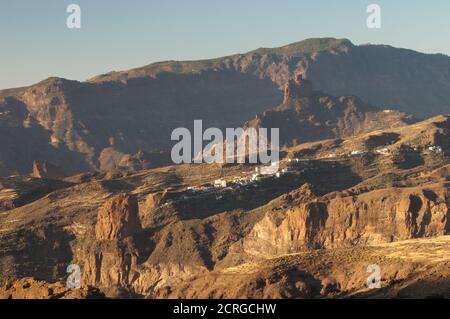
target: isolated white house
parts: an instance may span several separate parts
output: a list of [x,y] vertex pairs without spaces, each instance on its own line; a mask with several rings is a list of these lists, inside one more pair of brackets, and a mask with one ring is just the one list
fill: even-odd
[[220,179],[216,180],[215,179],[214,186],[214,187],[219,188],[226,188],[227,186],[227,181]]
[[363,150],[354,150],[356,151],[352,151],[351,154],[352,155],[361,155],[365,153]]

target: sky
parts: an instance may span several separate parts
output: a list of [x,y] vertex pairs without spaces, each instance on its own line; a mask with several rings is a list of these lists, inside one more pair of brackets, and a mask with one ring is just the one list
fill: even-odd
[[[261,47],[276,47],[313,37],[326,37],[347,38],[356,44],[375,43],[413,49],[421,52],[450,54],[450,0],[423,1],[419,0],[347,0],[343,1],[323,0],[146,0],[0,0],[0,89],[30,85],[49,77],[54,76],[83,81],[99,74],[133,68],[164,60],[192,60],[217,57],[246,52]],[[366,24],[368,14],[365,9],[373,2],[381,7],[381,29],[369,29]],[[68,29],[66,23],[69,14],[65,11],[69,4],[78,4],[81,9],[81,29]]]

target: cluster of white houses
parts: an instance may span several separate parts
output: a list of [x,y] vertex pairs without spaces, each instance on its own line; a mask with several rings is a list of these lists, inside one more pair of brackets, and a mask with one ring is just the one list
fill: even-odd
[[[235,177],[231,180],[227,180],[223,178],[214,180],[213,183],[205,185],[199,186],[190,186],[186,189],[192,193],[206,194],[209,193],[227,189],[231,190],[234,189],[238,189],[242,187],[258,187],[258,182],[265,178],[279,178],[283,175],[289,172],[288,168],[279,169],[280,162],[276,162],[271,164],[270,166],[264,166],[256,167],[254,173],[250,176],[239,176]],[[185,195],[181,198],[186,199],[190,198],[189,195]],[[216,196],[216,199],[221,199],[223,196]]]
[[442,147],[435,145],[433,145],[429,147],[428,150],[434,153],[439,154],[443,153],[443,151]]
[[[191,186],[186,189],[189,191],[195,193],[205,194],[209,193],[216,192],[216,199],[221,199],[222,197],[221,193],[217,193],[217,191],[228,189],[231,190],[243,187],[258,187],[258,182],[265,178],[279,178],[283,175],[288,173],[292,170],[294,171],[300,168],[309,168],[314,161],[314,159],[287,158],[284,168],[280,169],[280,162],[273,163],[269,166],[262,166],[256,167],[254,173],[250,176],[247,171],[248,176],[241,176],[235,177],[231,180],[227,180],[222,178],[216,180],[211,184],[200,186]],[[438,154],[443,153],[442,147],[434,145],[428,147],[427,151]],[[377,154],[387,156],[391,154],[391,150],[388,148],[384,148],[373,151]],[[368,151],[360,150],[354,150],[345,156],[358,156],[366,154]],[[336,158],[339,156],[334,153],[326,155],[326,158]],[[186,199],[190,197],[186,196],[182,197]],[[418,151],[419,147],[413,148]]]
[[[440,146],[434,145],[430,145],[432,146],[427,147],[427,149],[422,151],[425,153],[431,152],[437,154],[442,154],[444,149]],[[387,156],[391,155],[391,151],[389,148],[385,147],[385,148],[375,150],[374,153],[381,155]],[[367,151],[361,150],[352,150],[349,155],[352,156],[359,156],[368,153]],[[331,153],[327,155],[326,154],[325,158],[330,158],[330,159],[338,157],[335,153]],[[415,146],[417,147],[413,147],[414,151],[420,151],[421,147]]]

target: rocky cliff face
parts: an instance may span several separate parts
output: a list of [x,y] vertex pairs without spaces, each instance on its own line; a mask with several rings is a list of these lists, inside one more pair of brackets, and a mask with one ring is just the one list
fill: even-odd
[[[311,184],[307,184],[267,205],[264,214],[240,240],[228,243],[227,253],[218,260],[213,269],[197,264],[194,257],[199,246],[194,248],[192,259],[183,259],[178,251],[182,245],[178,240],[186,240],[183,228],[178,227],[177,234],[165,231],[148,259],[144,257],[144,244],[135,238],[116,240],[98,241],[88,248],[85,256],[83,285],[99,287],[108,297],[145,296],[159,297],[182,296],[193,298],[219,297],[218,290],[228,298],[239,298],[252,296],[262,298],[288,298],[296,296],[310,297],[316,295],[329,296],[340,291],[360,289],[364,286],[364,268],[359,274],[353,269],[355,279],[344,278],[338,270],[332,277],[318,281],[301,274],[293,275],[294,270],[287,270],[286,277],[275,279],[274,275],[255,268],[252,272],[244,267],[256,267],[255,262],[265,263],[269,260],[300,253],[305,254],[317,249],[333,252],[350,247],[375,247],[416,238],[436,238],[450,233],[450,212],[448,206],[450,195],[450,184],[441,185],[430,185],[424,188],[383,189],[354,196],[346,196],[342,193],[334,193],[319,197]],[[245,287],[236,282],[240,289],[222,289],[220,285],[232,282],[233,273],[250,286]],[[268,277],[263,285],[263,292],[251,286],[252,276]],[[390,280],[406,280],[407,276],[399,278],[399,274],[387,268]],[[211,233],[211,244],[217,239],[216,234]],[[209,292],[203,291],[196,285],[204,285]],[[201,221],[205,228],[212,221]],[[356,269],[365,265],[359,263]],[[200,280],[204,276],[211,279]],[[212,251],[213,247],[209,246],[207,250]]]
[[109,296],[122,297],[130,296],[130,283],[135,280],[137,275],[136,270],[139,254],[134,244],[133,236],[142,231],[138,213],[138,205],[136,197],[123,194],[119,194],[108,201],[99,209],[98,213],[97,222],[95,226],[95,242],[89,244],[84,247],[81,253],[81,260],[84,260],[82,282],[84,286],[92,286],[101,287]]
[[[374,257],[352,256],[342,250],[349,248],[355,251],[361,247],[384,247],[392,243],[424,238],[440,238],[450,233],[450,186],[445,168],[425,176],[432,176],[428,183],[420,182],[423,186],[380,188],[369,190],[365,188],[332,192],[324,195],[312,184],[308,183],[256,209],[245,213],[245,218],[229,212],[209,218],[197,220],[183,220],[170,222],[160,230],[149,230],[147,235],[135,233],[130,237],[119,239],[119,236],[89,244],[84,256],[84,284],[101,288],[107,295],[116,297],[139,296],[162,298],[181,296],[192,298],[237,298],[248,297],[281,298],[327,296],[364,289],[365,263]],[[324,268],[314,270],[309,274],[304,273],[305,266],[316,257],[317,250],[333,254],[343,254],[352,260],[353,267],[341,265],[351,276],[347,277],[336,268],[324,277]],[[386,282],[406,281],[413,272],[417,276],[427,269],[405,264],[393,266],[390,262],[383,269]],[[171,215],[160,215],[167,206],[162,204],[163,193],[153,193],[143,199],[140,215],[150,214],[159,221]],[[295,266],[288,261],[277,270],[264,269],[268,262],[280,262],[298,254],[305,257],[304,266]],[[113,200],[100,209],[96,229],[114,220],[100,218],[105,207],[115,210]],[[338,257],[328,257],[331,264],[344,262]],[[235,280],[236,289],[223,288]],[[261,282],[255,287],[250,282]],[[381,255],[384,248],[378,248]],[[385,259],[376,261],[385,263]],[[396,263],[394,256],[391,262]]]
[[109,201],[99,210],[95,231],[95,236],[97,240],[102,241],[102,240],[111,241],[122,239],[133,235],[141,231],[141,227],[138,212],[138,203],[136,198],[121,193]]
[[295,77],[289,80],[285,87],[283,104],[287,104],[291,103],[291,101],[300,99],[305,98],[307,99],[313,97],[313,86],[311,81],[304,79],[302,74],[297,74]]
[[179,62],[171,61],[154,64],[140,68],[123,72],[114,72],[94,78],[91,82],[121,81],[148,76],[152,77],[165,72],[182,74],[210,69],[220,72],[231,69],[269,79],[282,89],[293,76],[300,73],[315,83],[317,89],[337,96],[346,95],[355,95],[373,105],[395,109],[421,117],[450,113],[450,99],[449,91],[450,85],[449,65],[450,58],[442,54],[424,54],[405,49],[400,49],[385,45],[355,45],[346,39],[317,38],[302,41],[278,48],[263,48],[244,54],[240,54],[219,59],[189,62]]
[[310,141],[332,138],[345,138],[373,131],[398,127],[414,122],[413,118],[403,113],[396,111],[383,111],[372,106],[353,96],[346,96],[334,97],[319,91],[314,91],[312,82],[303,78],[303,74],[299,74],[288,82],[284,90],[285,94],[283,103],[276,108],[265,112],[254,119],[246,123],[246,127],[279,128],[281,145],[290,146]]
[[[255,171],[255,165],[178,165],[112,176],[104,173],[84,174],[58,181],[18,176],[0,179],[0,279],[30,277],[49,282],[63,282],[67,276],[66,269],[69,264],[78,264],[82,270],[82,287],[95,287],[111,297],[168,298],[322,297],[419,296],[448,295],[448,274],[450,255],[448,248],[450,194],[449,145],[450,120],[448,116],[440,116],[410,125],[363,134],[349,138],[319,141],[285,149],[279,163],[285,173],[278,176],[262,176],[258,182],[250,181]],[[365,287],[369,263],[382,266],[384,289],[376,292],[368,291]],[[218,178],[228,180],[227,188],[215,188],[210,185]],[[10,284],[6,289],[8,296],[14,295]]]
[[[34,158],[44,159],[63,167],[70,175],[88,170],[96,170],[125,169],[134,170],[167,165],[168,156],[161,152],[169,152],[172,145],[171,134],[174,129],[180,127],[192,128],[195,119],[202,119],[206,127],[218,127],[222,129],[241,126],[243,121],[268,108],[279,103],[280,99],[277,88],[268,80],[264,80],[234,71],[222,73],[205,70],[202,74],[162,75],[155,79],[145,78],[132,80],[128,83],[83,83],[54,78],[48,79],[31,87],[18,90],[5,96],[0,95],[0,129],[3,133],[0,142],[5,148],[12,150],[7,154],[0,154],[0,161],[4,164],[5,175],[16,173],[27,174]],[[17,149],[14,145],[30,146]]]
[[450,233],[450,211],[448,205],[450,195],[448,182],[443,188],[441,184],[422,188],[390,189],[383,189],[355,196],[344,196],[340,193],[331,194],[324,197],[296,198],[296,193],[292,194],[293,202],[288,210],[270,212],[257,224],[249,235],[242,241],[243,248],[247,254],[268,258],[313,249],[327,249],[351,246],[378,244],[424,237],[442,236]]
[[[124,194],[120,194],[107,202],[104,206],[99,209],[97,222],[95,226],[95,242],[89,242],[79,253],[79,259],[84,261],[82,285],[86,287],[100,287],[108,297],[133,297],[151,294],[154,289],[162,289],[167,286],[173,285],[200,273],[207,272],[206,267],[198,266],[188,263],[172,261],[170,257],[166,255],[159,263],[153,263],[145,260],[143,255],[147,249],[146,245],[152,245],[151,241],[138,235],[142,230],[140,225],[137,202],[135,197]],[[158,199],[162,199],[162,195],[155,194],[148,197],[146,203],[146,209],[156,209]],[[160,240],[162,245],[168,249],[170,238]]]
[[84,257],[82,284],[84,287],[89,286],[99,287],[108,297],[131,297],[134,291],[132,287],[131,283],[135,281],[138,275],[136,271],[137,266],[138,254],[136,249],[130,240],[122,242],[112,241],[97,241],[92,246],[87,248]]
[[[311,39],[280,48],[264,49],[214,60],[187,62],[164,62],[129,71],[106,74],[84,83],[52,78],[27,88],[0,91],[0,144],[10,152],[0,153],[0,172],[2,176],[28,173],[34,159],[44,159],[64,168],[69,175],[88,170],[135,169],[156,167],[168,164],[157,155],[142,162],[138,157],[139,150],[150,153],[170,150],[172,144],[170,137],[172,130],[179,127],[191,128],[195,119],[203,119],[205,127],[241,127],[244,122],[280,103],[283,97],[282,90],[294,75],[301,74],[315,84],[316,89],[338,96],[358,96],[368,103],[385,108],[396,109],[418,116],[450,113],[450,81],[449,76],[450,60],[447,56],[421,54],[413,51],[373,45],[355,46],[349,40],[329,39]],[[337,125],[339,131],[358,125],[362,119],[351,112],[344,123]],[[344,100],[322,100],[322,104],[339,105],[363,104],[358,99],[348,98]],[[322,126],[327,133],[319,136],[302,134],[304,141],[311,138],[315,140],[334,135],[330,131],[337,126]],[[273,114],[275,125],[281,125],[283,121]],[[288,135],[295,136],[294,126]],[[357,133],[350,130],[345,134]],[[311,126],[312,132],[318,132]]]
[[64,177],[64,174],[61,168],[54,165],[45,161],[34,161],[33,164],[33,174],[32,172],[33,177],[37,178],[56,179],[60,179]]

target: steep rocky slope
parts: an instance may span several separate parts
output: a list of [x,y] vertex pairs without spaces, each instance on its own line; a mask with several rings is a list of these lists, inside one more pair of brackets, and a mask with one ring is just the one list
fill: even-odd
[[[205,276],[196,276],[170,289],[160,289],[155,296],[162,298],[171,298],[175,297],[190,298],[321,298],[426,298],[434,299],[450,298],[450,265],[449,236],[430,239],[419,239],[366,247],[314,251],[267,259],[261,262],[252,262],[211,272]],[[367,285],[368,278],[373,274],[372,268],[368,268],[371,264],[380,268],[381,289],[369,289]]]
[[[258,182],[250,182],[255,167],[251,165],[184,165],[112,175],[102,173],[73,176],[51,189],[35,180],[1,180],[6,193],[21,194],[20,190],[29,184],[36,188],[44,187],[37,197],[23,202],[17,201],[15,206],[0,212],[0,275],[6,278],[21,278],[30,277],[51,282],[65,281],[68,264],[78,264],[82,269],[82,287],[96,287],[110,297],[166,298],[171,297],[318,297],[418,297],[449,296],[448,250],[450,191],[449,146],[449,116],[441,116],[423,122],[361,135],[347,139],[319,141],[286,149],[280,164],[285,173],[281,176],[262,176]],[[382,270],[382,288],[374,290],[364,288],[369,264],[378,264]],[[226,188],[213,188],[210,183],[219,178],[228,180]],[[324,145],[322,149],[336,154],[332,157],[325,156],[317,145]],[[361,152],[352,154],[360,146]]]
[[[55,78],[50,78],[30,87],[0,91],[0,146],[8,152],[0,152],[0,176],[29,173],[34,160],[44,160],[63,167],[68,175],[88,170],[145,169],[169,164],[167,153],[172,145],[170,134],[175,127],[192,127],[194,119],[203,119],[205,127],[240,127],[246,121],[282,102],[282,90],[294,74],[301,74],[312,81],[317,89],[338,96],[358,96],[366,102],[383,108],[396,109],[418,116],[444,114],[450,112],[450,58],[443,55],[426,55],[409,50],[373,45],[354,46],[349,40],[329,39],[311,39],[279,48],[257,50],[249,53],[205,61],[177,62],[162,62],[138,69],[102,75],[84,83]],[[347,104],[363,104],[358,99],[350,98],[344,101],[330,100],[322,103]],[[315,140],[325,135],[313,136]]]
[[127,81],[134,78],[153,77],[163,73],[173,73],[184,74],[193,72],[200,73],[205,70],[213,70],[220,72],[230,69],[273,81],[278,87],[283,88],[294,74],[300,73],[317,84],[317,89],[337,96],[344,95],[356,95],[371,104],[386,107],[391,107],[422,117],[446,113],[450,111],[450,96],[448,92],[450,80],[450,57],[440,54],[423,54],[411,50],[395,48],[390,46],[368,44],[356,46],[347,39],[317,38],[302,41],[277,48],[263,48],[247,53],[212,60],[179,62],[173,61],[162,62],[139,68],[122,72],[114,72],[93,78],[91,82],[116,81]]
[[[169,151],[172,144],[171,134],[174,129],[180,127],[192,128],[195,119],[202,119],[206,127],[240,127],[243,121],[279,103],[278,89],[273,86],[270,81],[232,71],[223,73],[206,71],[201,75],[196,74],[178,75],[162,75],[157,79],[146,78],[125,84],[119,82],[98,84],[82,83],[60,79],[49,79],[31,87],[19,90],[2,100],[0,92],[0,145],[9,151],[0,153],[0,172],[3,176],[20,173],[24,174],[30,171],[33,160],[45,160],[65,168],[71,174],[88,170],[118,168],[122,166],[140,169],[152,167],[168,163],[168,156],[160,151]],[[138,162],[144,153],[144,162]]]
[[398,111],[390,110],[381,110],[368,104],[353,96],[346,96],[334,97],[319,91],[315,91],[312,82],[304,79],[300,73],[286,84],[283,103],[276,108],[265,112],[254,119],[246,123],[245,127],[266,128],[280,128],[280,142],[282,146],[290,146],[310,141],[322,140],[329,138],[346,138],[368,132],[398,127],[414,122],[414,118]]

